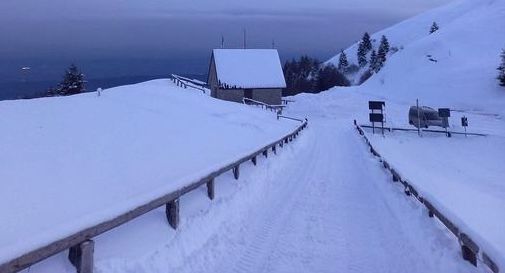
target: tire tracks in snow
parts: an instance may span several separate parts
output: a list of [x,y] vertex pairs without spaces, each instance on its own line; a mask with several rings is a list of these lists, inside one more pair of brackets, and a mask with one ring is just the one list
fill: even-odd
[[387,184],[390,179],[369,155],[355,134],[351,126],[326,119],[311,122],[312,145],[304,155],[295,160],[286,171],[289,175],[280,179],[276,192],[260,206],[263,214],[254,220],[254,225],[245,231],[248,235],[244,249],[236,248],[239,258],[228,272],[411,272],[476,272],[474,268],[460,260],[457,245],[449,240],[420,210],[409,204],[400,191],[396,192],[385,187],[395,187],[391,184]]
[[[270,203],[263,203],[259,217],[260,218],[255,220],[255,224],[249,230],[250,234],[247,239],[247,244],[244,250],[240,251],[239,259],[235,263],[234,267],[230,268],[230,272],[241,272],[246,273],[251,272],[265,272],[265,266],[270,259],[272,251],[277,247],[277,240],[281,231],[285,228],[285,224],[295,208],[296,201],[307,187],[310,180],[311,171],[316,168],[317,162],[311,160],[305,168],[300,168],[294,165],[286,172],[290,175],[281,178],[283,182],[283,186],[276,189],[278,194],[274,200],[270,200]],[[313,147],[309,148],[311,158],[319,158],[321,151],[318,149],[314,149],[315,142],[311,141]],[[304,170],[301,174],[299,170]]]

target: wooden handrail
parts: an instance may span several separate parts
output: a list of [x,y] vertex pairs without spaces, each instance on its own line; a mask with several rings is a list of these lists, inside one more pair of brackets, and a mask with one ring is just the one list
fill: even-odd
[[[240,164],[250,161],[256,164],[256,157],[262,154],[267,154],[269,149],[276,150],[277,145],[283,147],[284,143],[290,142],[297,137],[299,133],[307,127],[308,121],[306,120],[292,132],[273,142],[239,159],[222,166],[212,171],[203,177],[195,181],[190,181],[184,186],[171,192],[161,195],[157,198],[147,203],[125,212],[111,219],[86,228],[71,235],[61,238],[46,245],[28,252],[20,256],[10,260],[0,265],[0,273],[13,273],[24,269],[38,262],[67,249],[71,249],[69,257],[73,264],[77,267],[77,271],[81,273],[88,273],[92,272],[92,258],[93,245],[91,239],[97,236],[155,209],[167,205],[167,215],[170,225],[175,228],[177,227],[178,217],[179,198],[185,194],[194,190],[202,185],[206,184],[208,188],[209,198],[213,199],[214,191],[214,178],[228,171],[233,170],[236,179],[238,179]],[[81,261],[84,257],[88,257],[86,261]],[[83,249],[91,252],[83,253]],[[175,211],[178,215],[173,215]]]

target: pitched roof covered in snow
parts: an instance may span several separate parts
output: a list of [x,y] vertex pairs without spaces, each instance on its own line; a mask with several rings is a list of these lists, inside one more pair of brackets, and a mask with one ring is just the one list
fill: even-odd
[[213,56],[216,68],[217,78],[222,85],[240,88],[285,88],[286,86],[281,64],[277,50],[273,49],[213,49]]

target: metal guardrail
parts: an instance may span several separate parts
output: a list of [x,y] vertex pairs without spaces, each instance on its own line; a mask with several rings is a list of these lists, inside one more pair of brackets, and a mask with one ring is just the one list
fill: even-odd
[[360,125],[354,119],[354,124],[358,132],[362,136],[369,147],[371,153],[379,159],[383,164],[384,167],[391,172],[393,182],[400,182],[404,187],[405,195],[412,196],[423,205],[425,206],[428,211],[428,216],[431,218],[436,217],[458,240],[460,244],[462,253],[462,258],[477,267],[477,261],[479,260],[486,265],[495,273],[500,272],[499,267],[482,248],[478,244],[475,240],[474,240],[460,228],[455,224],[438,209],[427,198],[420,195],[413,185],[409,183],[406,179],[402,177],[386,159],[378,153],[369,140]]
[[282,99],[282,103],[283,105],[287,105],[292,102],[296,102],[294,100],[284,99]]
[[173,74],[171,76],[172,81],[178,86],[187,89],[188,87],[191,88],[202,91],[205,94],[207,90],[203,87],[200,85],[196,84],[192,81],[186,78]]
[[28,252],[5,263],[0,265],[0,273],[10,273],[17,272],[60,252],[69,249],[69,253],[68,257],[71,262],[76,268],[78,273],[93,273],[93,259],[94,245],[93,238],[157,208],[166,206],[166,215],[168,222],[172,228],[177,229],[179,221],[179,198],[203,185],[206,185],[208,196],[211,200],[214,199],[214,179],[220,175],[228,171],[232,171],[235,179],[239,178],[240,165],[250,160],[255,165],[257,165],[257,156],[262,156],[268,157],[269,149],[276,155],[278,146],[282,148],[286,144],[292,142],[299,134],[303,130],[307,127],[308,121],[306,120],[292,132],[273,142],[235,161],[216,169],[200,179],[196,181],[190,181],[183,187],[163,195],[150,202],[137,207],[133,210],[127,211],[107,221],[91,226],[73,234],[50,243],[47,245]]
[[247,98],[243,98],[242,100],[244,104],[249,105],[254,105],[259,106],[263,109],[274,111],[282,110],[287,106],[285,105],[273,105],[267,104],[263,102]]
[[283,118],[284,119],[292,120],[302,122],[302,123],[308,119],[306,119],[304,120],[296,118],[285,116],[281,115],[277,115],[277,119]]
[[[385,127],[384,127],[384,130],[391,132],[392,131],[399,131],[414,132],[418,133],[418,129],[408,128]],[[449,131],[447,131],[453,135],[459,135],[480,136],[488,136],[487,134],[479,133],[474,133],[466,132],[468,133],[463,132]],[[438,133],[447,134],[447,132],[443,130],[423,129],[422,128],[422,132]],[[373,126],[365,125],[358,125],[362,128],[373,128]]]

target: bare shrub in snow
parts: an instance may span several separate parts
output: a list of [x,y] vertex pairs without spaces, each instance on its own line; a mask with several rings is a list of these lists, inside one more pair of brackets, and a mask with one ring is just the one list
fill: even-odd
[[431,34],[439,30],[439,26],[438,25],[436,22],[433,22],[432,27],[431,25],[430,31],[429,33]]
[[370,69],[366,71],[365,71],[360,78],[359,82],[359,86],[360,85],[369,79],[373,74],[373,73]]

